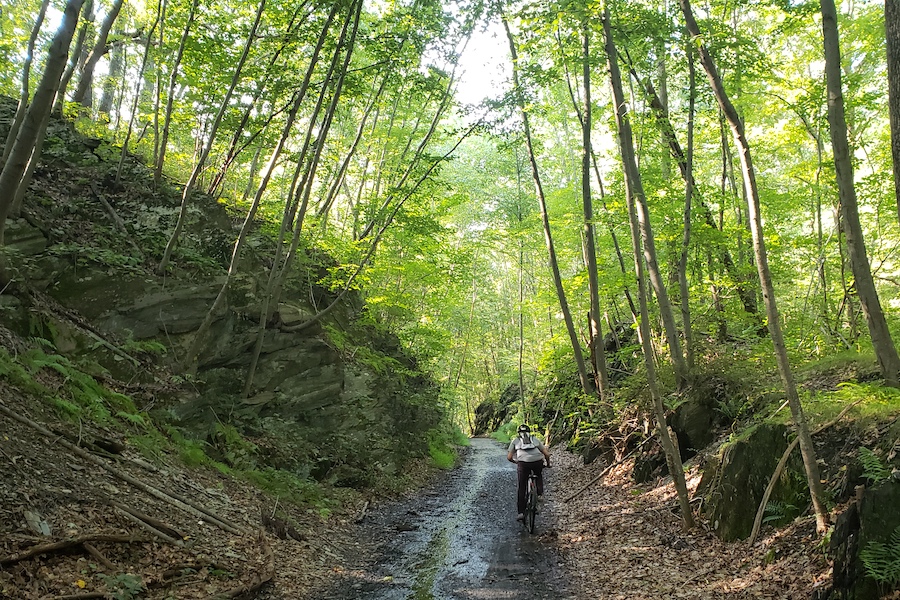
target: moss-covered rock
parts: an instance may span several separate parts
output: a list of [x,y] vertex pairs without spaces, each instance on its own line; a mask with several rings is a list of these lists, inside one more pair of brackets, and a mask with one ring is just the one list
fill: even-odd
[[[721,447],[717,460],[711,461],[704,473],[700,486],[704,496],[704,511],[717,535],[724,540],[731,541],[748,537],[751,532],[756,513],[764,491],[773,472],[788,444],[788,428],[783,425],[761,424],[750,428],[734,439]],[[798,454],[788,465],[770,497],[770,503],[777,509],[774,518],[789,518],[799,512],[800,500],[805,492],[805,482]]]
[[870,575],[873,567],[884,576],[893,575],[895,581],[900,580],[900,544],[895,543],[900,536],[900,509],[900,480],[888,479],[863,492],[861,501],[853,503],[838,519],[831,537],[829,552],[834,560],[832,589],[820,596],[824,600],[865,600],[881,597],[892,590],[888,581],[878,581]]

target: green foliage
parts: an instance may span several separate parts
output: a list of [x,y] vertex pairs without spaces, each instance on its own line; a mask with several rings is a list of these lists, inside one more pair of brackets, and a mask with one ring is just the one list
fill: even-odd
[[214,426],[211,436],[215,447],[222,460],[232,468],[241,469],[247,469],[256,467],[256,454],[258,449],[256,445],[246,440],[234,426],[217,422]]
[[859,460],[863,467],[863,476],[869,480],[873,484],[883,480],[888,479],[891,475],[891,469],[886,466],[875,452],[865,447],[859,447]]
[[155,340],[140,340],[128,339],[121,347],[123,351],[130,353],[143,353],[161,357],[167,355],[169,349],[163,344]]
[[504,424],[496,431],[490,434],[493,439],[495,439],[504,444],[508,444],[516,434],[518,424],[514,422],[509,422]]
[[103,580],[105,584],[111,593],[114,600],[133,600],[139,598],[141,593],[145,588],[142,578],[138,575],[127,573],[121,573],[116,575],[112,575],[98,574],[99,578]]
[[329,338],[336,348],[346,358],[365,366],[378,375],[385,375],[390,374],[406,376],[414,376],[419,374],[405,366],[394,357],[359,343],[359,340],[354,338],[351,333],[339,327],[326,324],[322,327],[328,332]]
[[206,443],[202,441],[185,437],[177,428],[170,426],[166,426],[166,432],[178,451],[179,457],[184,464],[190,467],[207,466],[213,466],[214,462],[208,455],[206,449],[208,447]]
[[766,504],[765,513],[762,523],[770,523],[777,527],[784,525],[790,522],[799,515],[801,511],[801,507],[787,502],[779,501],[771,501]]
[[443,469],[451,468],[455,463],[458,456],[454,444],[458,444],[458,440],[464,440],[467,445],[468,440],[458,427],[451,428],[433,429],[427,433],[428,449],[432,462],[437,467]]
[[900,527],[896,527],[892,533],[888,543],[883,543],[876,541],[870,541],[860,553],[860,557],[868,576],[880,583],[892,588],[900,584]]
[[285,471],[271,468],[241,472],[239,476],[258,487],[283,501],[287,501],[299,505],[310,504],[322,510],[327,510],[329,502],[319,485],[306,479]]
[[13,358],[4,349],[0,349],[0,373],[8,378],[10,382],[24,391],[49,403],[61,413],[72,418],[88,417],[98,422],[108,422],[113,414],[131,424],[144,428],[148,426],[145,417],[139,414],[130,397],[107,389],[81,367],[64,356],[46,353],[40,349],[31,349]]

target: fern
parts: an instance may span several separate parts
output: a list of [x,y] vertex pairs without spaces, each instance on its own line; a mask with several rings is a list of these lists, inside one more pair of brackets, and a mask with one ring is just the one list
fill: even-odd
[[891,471],[882,463],[880,458],[871,450],[864,447],[859,447],[859,458],[863,468],[863,476],[870,480],[873,484],[891,477]]
[[870,541],[860,553],[860,557],[868,576],[880,583],[892,587],[900,585],[900,525],[892,532],[890,540],[887,544],[875,541]]

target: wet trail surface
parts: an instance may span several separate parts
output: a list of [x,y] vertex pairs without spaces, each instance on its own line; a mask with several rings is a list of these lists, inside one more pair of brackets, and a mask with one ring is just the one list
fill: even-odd
[[[320,597],[328,599],[393,600],[443,600],[524,598],[537,599],[564,599],[573,597],[565,591],[564,570],[551,542],[556,535],[551,514],[539,514],[535,534],[530,534],[515,519],[515,465],[506,462],[506,448],[491,439],[474,439],[461,465],[440,477],[417,497],[388,506],[379,506],[367,518],[360,531],[359,555],[346,565],[335,585],[323,591]],[[554,495],[553,469],[544,471],[547,495]]]

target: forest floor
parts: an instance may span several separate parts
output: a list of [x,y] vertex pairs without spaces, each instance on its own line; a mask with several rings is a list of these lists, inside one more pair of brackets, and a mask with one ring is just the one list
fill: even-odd
[[[760,538],[752,547],[745,542],[726,543],[717,538],[703,521],[691,532],[684,532],[671,477],[644,484],[633,483],[629,461],[611,470],[599,483],[591,485],[567,503],[556,497],[551,504],[559,530],[556,541],[568,569],[577,584],[579,598],[603,600],[653,600],[662,598],[717,599],[738,600],[764,598],[799,600],[811,598],[814,589],[830,583],[830,567],[816,534],[814,517],[802,517],[783,529],[763,528]],[[604,464],[583,465],[581,458],[566,452],[556,452],[556,462],[561,468],[562,487],[570,495],[583,487],[603,470]],[[686,474],[689,489],[692,493],[700,479],[699,468],[690,466]]]
[[[356,524],[363,501],[326,516],[314,510],[281,505],[246,483],[207,469],[188,469],[169,459],[152,468],[131,449],[116,457],[73,450],[71,445],[103,436],[103,431],[87,426],[77,431],[0,381],[0,455],[0,598],[13,600],[114,598],[118,600],[228,598],[290,599],[309,598],[396,598],[424,600],[451,598],[538,598],[655,600],[662,598],[720,599],[809,599],[816,588],[829,584],[830,570],[811,517],[803,517],[783,529],[764,528],[757,544],[720,542],[702,523],[691,532],[683,533],[670,479],[639,485],[632,482],[629,463],[622,464],[568,502],[563,501],[603,471],[604,464],[583,465],[580,457],[554,448],[554,467],[548,474],[548,499],[535,536],[529,536],[513,521],[512,506],[495,498],[510,499],[515,472],[506,469],[504,448],[490,440],[475,440],[476,445],[489,447],[493,462],[481,466],[496,473],[472,488],[476,452],[467,451],[459,468],[438,474],[419,466],[418,480],[431,479],[430,487],[397,500],[373,499],[363,524]],[[443,580],[421,570],[435,568],[434,561],[401,560],[385,564],[375,546],[429,529],[419,522],[437,505],[436,521],[444,525],[433,546],[423,540],[419,556],[439,555],[449,576]],[[700,473],[695,465],[687,473],[690,488],[697,485]],[[456,591],[477,580],[479,588],[467,596]],[[186,501],[190,511],[172,502],[175,496]],[[12,415],[46,427],[42,432]],[[459,490],[452,503],[443,491]],[[493,512],[478,513],[478,506],[493,506]]]

